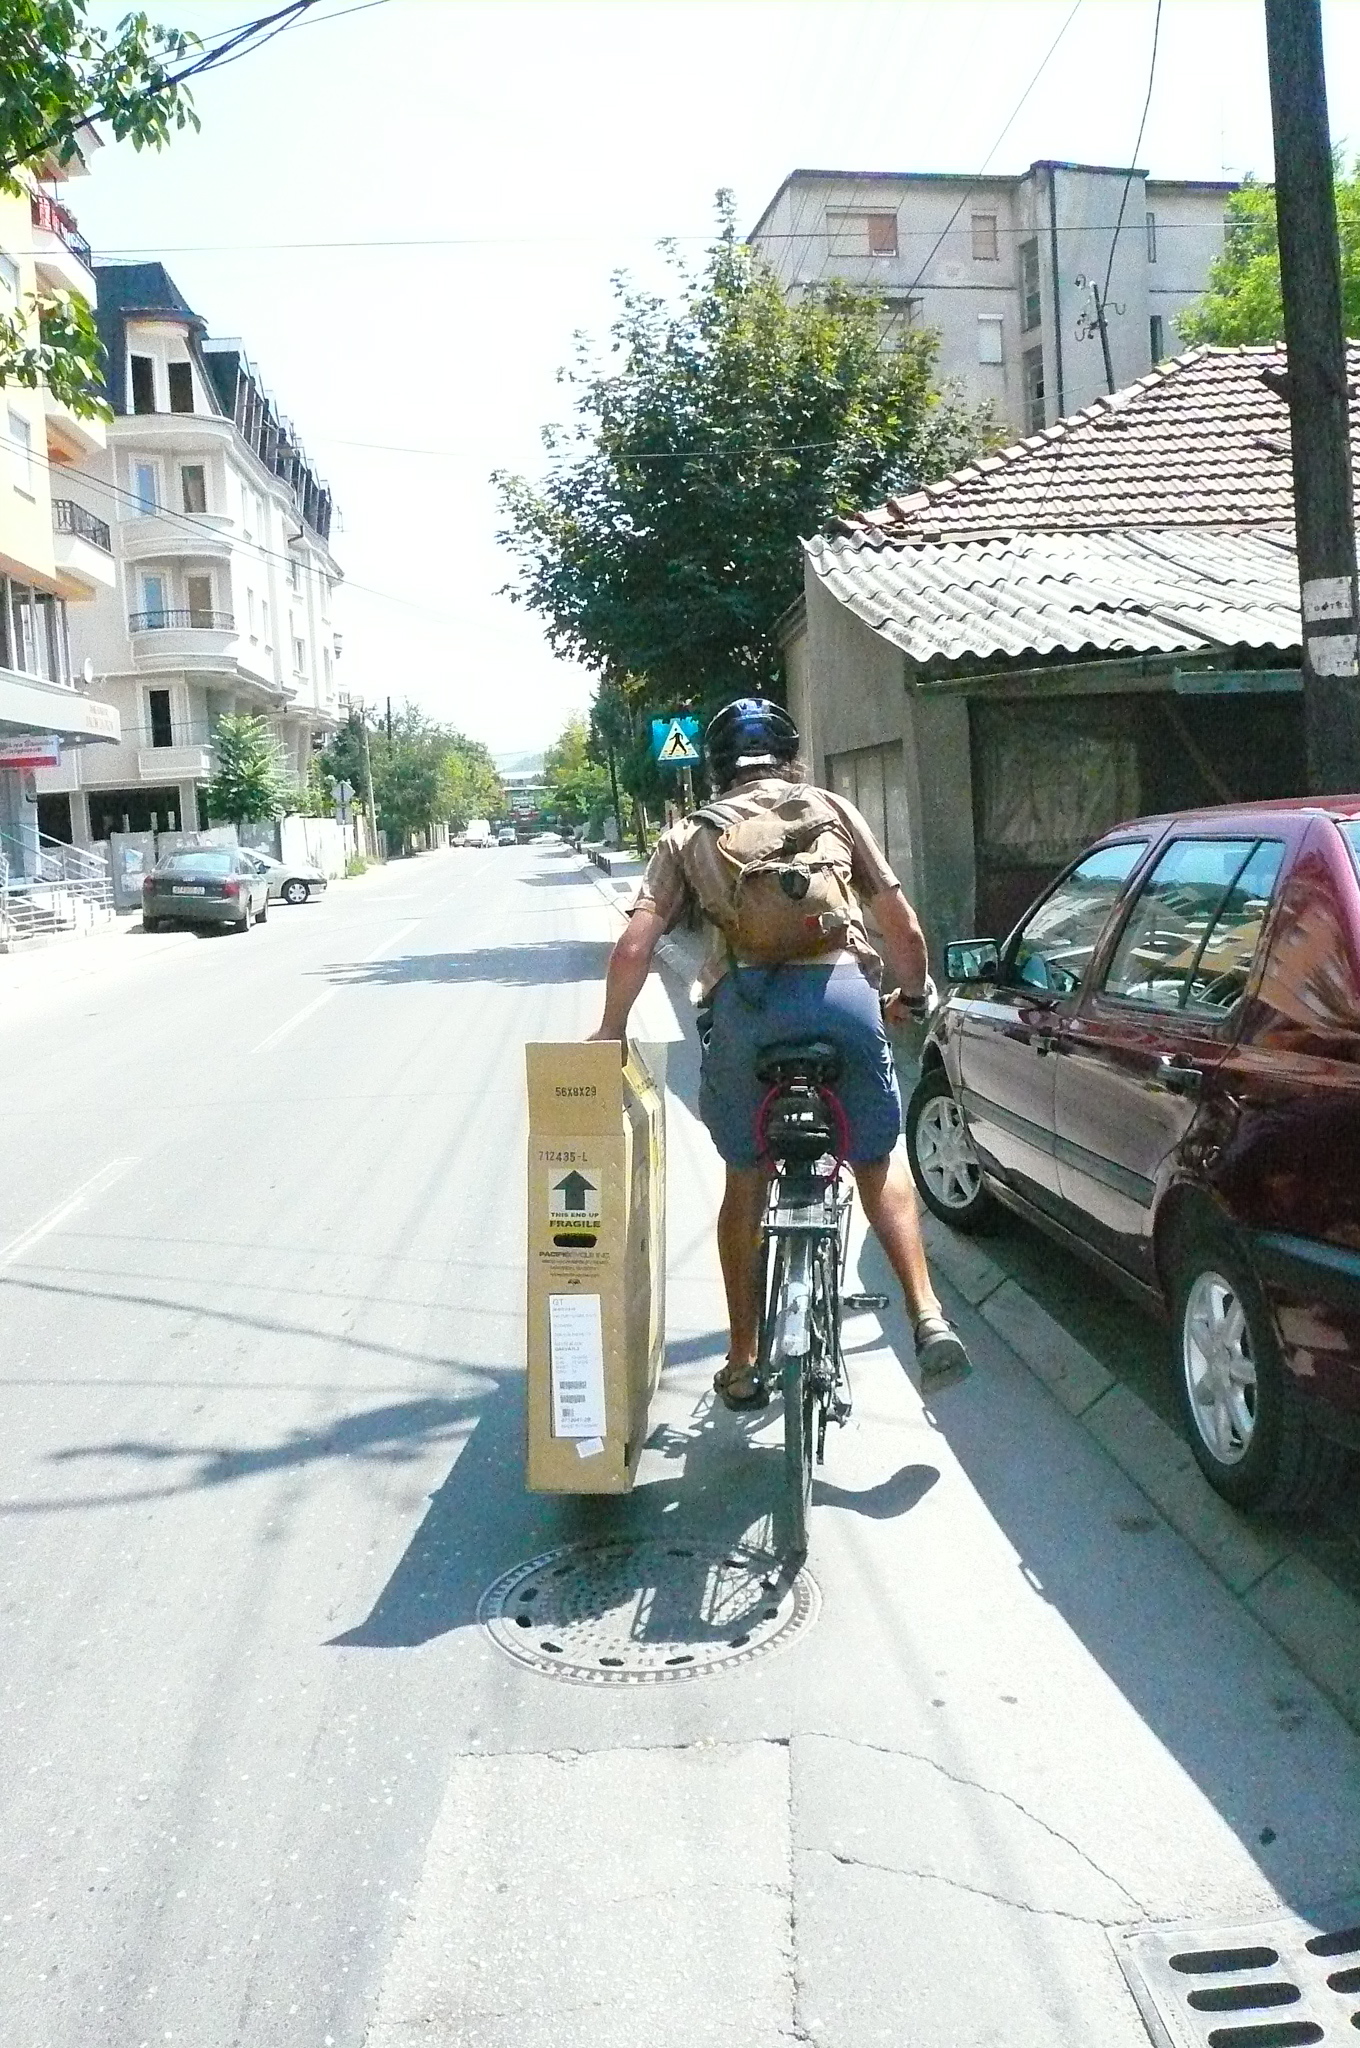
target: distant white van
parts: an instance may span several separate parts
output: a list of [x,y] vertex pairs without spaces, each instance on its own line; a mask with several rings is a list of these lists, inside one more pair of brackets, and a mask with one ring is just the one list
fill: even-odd
[[484,819],[472,819],[468,824],[464,838],[464,845],[471,847],[491,847],[496,843],[489,821]]

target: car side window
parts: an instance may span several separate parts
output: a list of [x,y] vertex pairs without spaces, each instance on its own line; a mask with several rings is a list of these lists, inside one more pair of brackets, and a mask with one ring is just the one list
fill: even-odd
[[1147,840],[1104,847],[1081,861],[1045,899],[1018,932],[1010,950],[1008,978],[1010,983],[1066,995],[1080,984],[1124,884],[1147,850]]
[[1104,982],[1105,993],[1159,1010],[1185,1009],[1201,1015],[1227,1015],[1244,992],[1285,849],[1277,841],[1186,839],[1172,843],[1157,863],[1135,901]]

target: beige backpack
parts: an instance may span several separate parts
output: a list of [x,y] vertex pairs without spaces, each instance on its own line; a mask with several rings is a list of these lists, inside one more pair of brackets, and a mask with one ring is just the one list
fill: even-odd
[[772,966],[841,948],[853,914],[852,857],[838,814],[819,789],[792,784],[780,800],[753,813],[738,803],[710,802],[693,815],[716,835],[716,856],[699,892],[703,912],[722,931],[732,957],[755,965]]

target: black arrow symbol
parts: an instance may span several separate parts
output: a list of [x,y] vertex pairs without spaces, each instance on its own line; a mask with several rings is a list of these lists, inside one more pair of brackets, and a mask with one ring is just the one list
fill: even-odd
[[596,1186],[574,1169],[556,1185],[553,1192],[563,1196],[563,1207],[569,1211],[583,1211],[586,1205],[585,1196],[596,1192]]

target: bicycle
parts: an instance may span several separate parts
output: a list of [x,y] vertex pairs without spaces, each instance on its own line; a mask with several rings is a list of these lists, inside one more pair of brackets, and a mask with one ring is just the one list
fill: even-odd
[[781,1390],[784,1408],[784,1498],[775,1522],[776,1545],[800,1561],[806,1555],[813,1469],[823,1462],[828,1421],[843,1426],[851,1414],[852,1396],[841,1343],[841,1312],[886,1308],[885,1294],[841,1294],[853,1197],[844,1166],[848,1137],[844,1110],[834,1092],[841,1058],[836,1047],[821,1040],[765,1047],[757,1061],[757,1078],[768,1087],[756,1118],[760,1153],[771,1178],[761,1236],[761,1309],[757,1370],[767,1386]]

